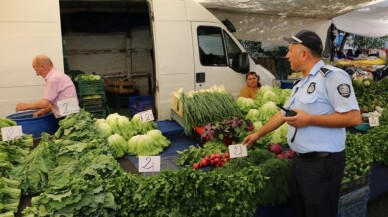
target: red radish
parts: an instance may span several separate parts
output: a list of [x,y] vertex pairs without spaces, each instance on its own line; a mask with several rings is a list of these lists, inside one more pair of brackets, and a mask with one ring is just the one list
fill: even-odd
[[201,166],[207,166],[208,164],[208,163],[204,158],[201,162]]
[[198,163],[194,163],[193,166],[193,167],[195,170],[199,169],[199,164]]
[[278,154],[282,152],[282,146],[278,144],[273,144],[269,147],[269,151],[273,153]]
[[217,153],[216,156],[216,158],[222,158],[222,155],[219,153]]
[[225,152],[224,155],[224,157],[228,158],[230,156],[229,153],[230,152]]
[[286,157],[283,153],[279,153],[275,156],[278,158],[286,158]]
[[211,154],[210,157],[212,160],[216,158],[216,154]]
[[294,151],[293,151],[290,149],[284,152],[285,157],[289,158],[287,159],[292,159],[294,156]]

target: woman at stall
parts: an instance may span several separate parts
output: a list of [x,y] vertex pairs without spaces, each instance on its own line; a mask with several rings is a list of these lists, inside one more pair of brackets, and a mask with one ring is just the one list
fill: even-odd
[[246,86],[243,87],[240,92],[240,97],[250,98],[255,99],[256,94],[258,90],[259,90],[261,86],[260,81],[260,76],[255,73],[257,72],[248,72],[246,75]]

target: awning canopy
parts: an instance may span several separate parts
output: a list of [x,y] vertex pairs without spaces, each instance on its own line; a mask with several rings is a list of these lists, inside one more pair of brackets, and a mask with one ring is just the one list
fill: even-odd
[[338,29],[355,34],[372,37],[380,37],[388,34],[388,0],[348,0],[336,1],[330,0],[326,1],[316,0],[277,0],[273,1],[263,0],[197,0],[207,8],[217,17],[221,20],[229,19],[236,28],[235,36],[240,39],[274,43],[275,44],[287,44],[282,40],[283,36],[288,36],[293,35],[302,29],[308,29],[317,32],[325,42],[327,31],[330,25],[334,23]]

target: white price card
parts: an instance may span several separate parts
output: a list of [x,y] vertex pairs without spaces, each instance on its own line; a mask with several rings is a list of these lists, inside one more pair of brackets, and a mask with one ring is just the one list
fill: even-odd
[[139,172],[158,172],[160,171],[160,167],[161,157],[159,156],[140,156],[139,159]]
[[375,116],[371,116],[370,118],[369,116],[369,124],[372,128],[373,127],[379,126],[379,117]]
[[10,140],[22,138],[23,133],[22,130],[22,126],[13,126],[11,127],[5,127],[1,128],[2,137],[3,141],[8,141]]
[[143,112],[138,113],[140,116],[142,122],[146,122],[155,120],[154,119],[154,117],[152,111],[152,110],[148,110]]
[[59,111],[61,117],[66,116],[73,113],[78,113],[80,109],[79,107],[77,98],[73,97],[75,98],[70,98],[58,101],[58,105]]
[[247,156],[247,146],[242,144],[237,144],[235,145],[229,145],[229,152],[230,158],[234,158],[243,157]]

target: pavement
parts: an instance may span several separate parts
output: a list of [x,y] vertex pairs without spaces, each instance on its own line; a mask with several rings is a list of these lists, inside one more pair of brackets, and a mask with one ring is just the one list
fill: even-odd
[[367,213],[366,217],[388,217],[388,192],[385,192],[385,193],[372,200],[367,203]]

